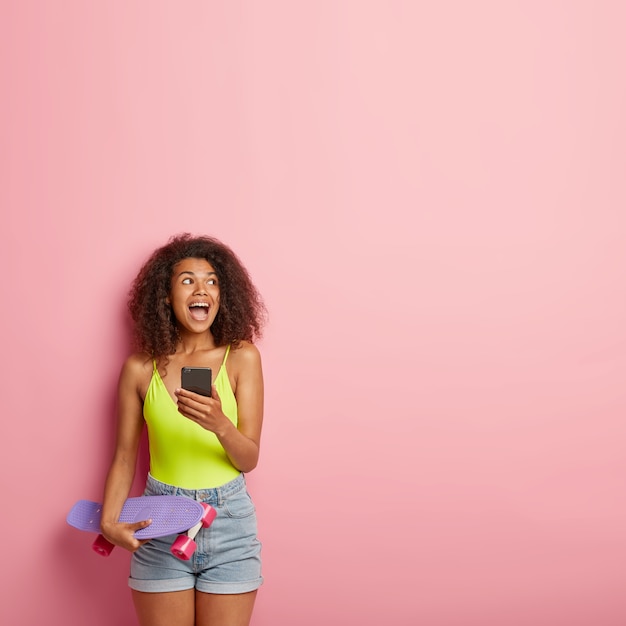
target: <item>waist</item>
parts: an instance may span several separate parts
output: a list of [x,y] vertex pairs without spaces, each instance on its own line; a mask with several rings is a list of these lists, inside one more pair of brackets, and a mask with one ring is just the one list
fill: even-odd
[[150,474],[148,474],[145,488],[144,495],[165,495],[184,496],[201,502],[205,502],[213,506],[221,506],[224,500],[234,494],[246,489],[245,476],[241,472],[236,478],[220,486],[200,489],[186,489],[165,483],[156,479]]

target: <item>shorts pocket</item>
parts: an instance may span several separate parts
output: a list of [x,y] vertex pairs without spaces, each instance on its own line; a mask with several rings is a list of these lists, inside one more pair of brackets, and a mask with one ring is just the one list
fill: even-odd
[[227,515],[232,518],[236,518],[241,519],[255,514],[255,507],[250,496],[247,491],[243,490],[231,496],[224,501],[224,510]]

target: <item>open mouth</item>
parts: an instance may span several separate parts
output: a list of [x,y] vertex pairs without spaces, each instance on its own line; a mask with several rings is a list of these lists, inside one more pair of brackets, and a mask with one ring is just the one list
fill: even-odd
[[194,302],[188,306],[192,318],[197,321],[203,321],[207,319],[210,307],[208,303],[204,302]]

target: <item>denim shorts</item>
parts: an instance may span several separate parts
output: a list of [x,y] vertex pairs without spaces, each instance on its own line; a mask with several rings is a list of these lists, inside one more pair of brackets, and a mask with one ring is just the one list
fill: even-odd
[[181,495],[210,504],[217,511],[217,516],[209,527],[200,529],[195,538],[197,548],[189,561],[182,560],[171,554],[170,548],[177,535],[153,539],[138,549],[131,557],[129,585],[134,590],[145,592],[172,592],[196,588],[202,592],[220,594],[234,594],[250,592],[259,588],[263,581],[261,574],[261,544],[257,537],[257,525],[255,508],[246,487],[245,479],[242,475],[218,488],[187,490],[161,483],[149,475],[143,495]]

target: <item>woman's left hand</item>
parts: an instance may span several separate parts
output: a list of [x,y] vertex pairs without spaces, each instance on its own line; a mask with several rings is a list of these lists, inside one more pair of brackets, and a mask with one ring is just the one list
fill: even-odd
[[220,436],[225,428],[233,424],[223,413],[220,399],[215,386],[213,384],[211,397],[204,396],[181,388],[175,390],[178,403],[178,411],[187,418],[195,422],[203,428]]

